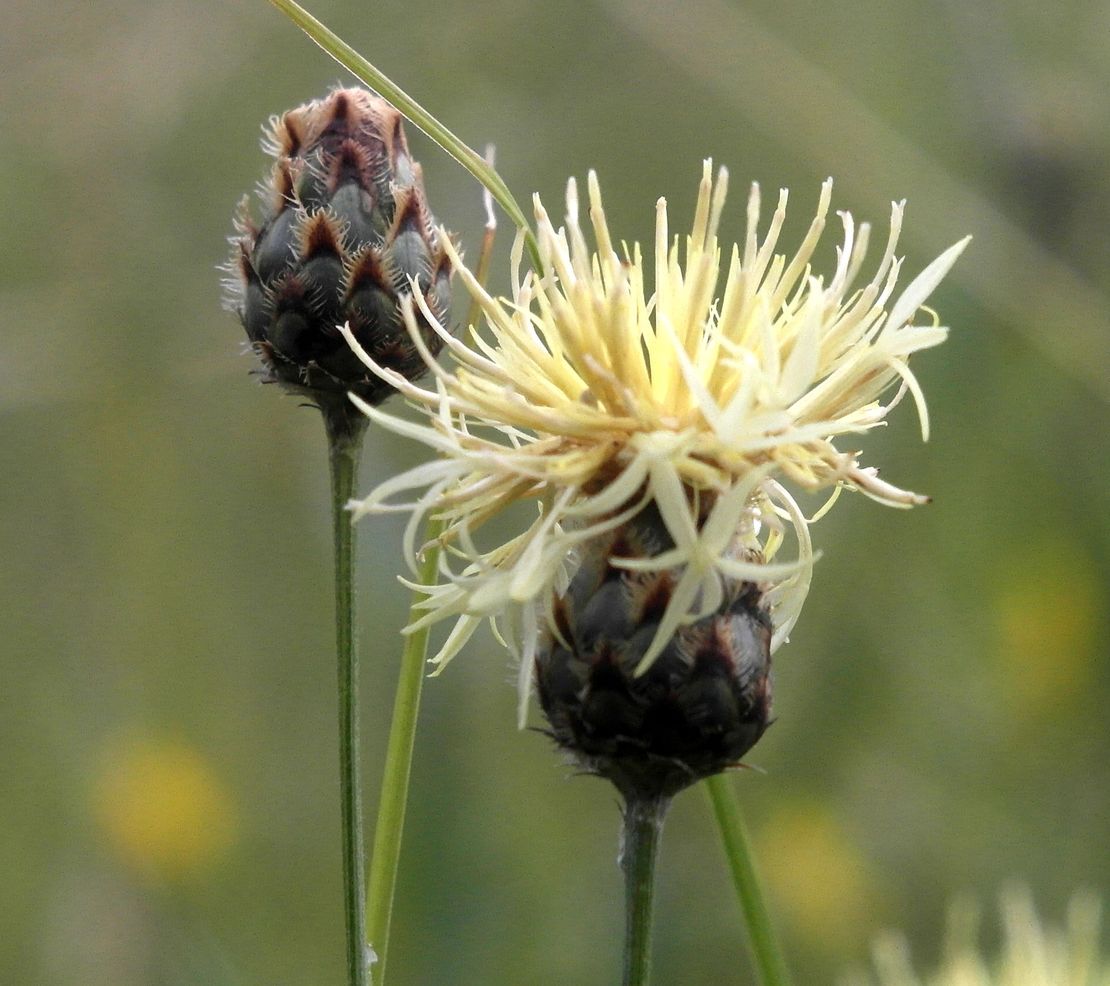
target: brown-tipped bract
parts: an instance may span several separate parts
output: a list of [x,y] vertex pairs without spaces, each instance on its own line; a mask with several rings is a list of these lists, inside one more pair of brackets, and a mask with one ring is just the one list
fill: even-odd
[[[266,146],[277,160],[262,193],[265,213],[260,224],[252,221],[246,200],[240,210],[232,258],[232,303],[271,379],[319,403],[341,400],[349,390],[371,403],[383,401],[393,390],[362,365],[337,329],[346,322],[363,348],[379,363],[413,379],[427,369],[405,326],[399,298],[418,290],[438,320],[447,319],[451,267],[426,202],[420,166],[409,156],[400,113],[384,100],[360,89],[337,89],[327,97],[289,111],[271,121]],[[423,334],[432,354],[440,348],[440,337],[429,330]]]
[[769,722],[771,699],[770,666],[771,620],[755,583],[725,579],[720,605],[713,611],[679,630],[652,664],[638,676],[636,670],[651,643],[680,573],[672,569],[630,572],[619,567],[619,558],[655,556],[674,546],[657,511],[650,506],[614,532],[585,544],[566,592],[555,600],[554,625],[541,639],[534,669],[539,699],[555,740],[587,771],[610,779],[627,798],[669,797],[691,783],[731,766],[759,740]]

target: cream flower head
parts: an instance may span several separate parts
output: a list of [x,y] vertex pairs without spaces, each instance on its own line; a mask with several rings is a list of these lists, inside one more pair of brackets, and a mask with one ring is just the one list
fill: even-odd
[[[576,183],[568,182],[565,224],[557,230],[537,196],[534,216],[543,269],[521,274],[522,238],[514,246],[512,299],[491,298],[443,239],[466,288],[484,315],[491,340],[472,327],[470,346],[453,337],[417,293],[416,305],[454,357],[453,369],[438,366],[423,341],[410,303],[407,315],[410,331],[434,374],[435,388],[424,388],[373,362],[347,332],[348,341],[370,369],[427,415],[423,425],[401,420],[351,397],[380,426],[426,443],[441,457],[388,480],[354,505],[355,515],[392,510],[412,511],[404,544],[409,563],[415,567],[420,521],[431,512],[445,523],[439,583],[429,587],[424,617],[408,629],[456,616],[456,627],[432,662],[443,666],[485,617],[494,617],[504,637],[522,656],[522,693],[527,694],[539,610],[561,584],[577,547],[655,503],[675,546],[654,556],[613,561],[632,572],[683,566],[683,573],[640,669],[647,668],[677,629],[720,605],[722,576],[761,584],[775,623],[773,647],[787,638],[807,593],[814,558],[806,519],[783,482],[808,490],[854,488],[885,504],[906,507],[926,499],[888,484],[837,441],[876,428],[905,393],[912,394],[927,438],[928,420],[922,390],[906,364],[911,354],[944,341],[947,331],[932,314],[918,325],[918,312],[968,242],[954,244],[895,296],[902,260],[895,255],[904,206],[893,205],[888,240],[873,276],[857,288],[870,231],[840,212],[843,235],[832,276],[822,279],[809,267],[830,207],[831,180],[823,184],[816,216],[793,258],[775,252],[788,201],[784,190],[761,240],[759,187],[751,186],[746,239],[724,258],[716,233],[726,198],[727,172],[705,163],[691,232],[672,241],[665,200],[657,201],[654,250],[646,261],[638,245],[616,247],[607,225],[596,175],[588,174],[588,213],[593,249],[581,224]],[[503,542],[479,547],[477,527],[510,505],[528,499],[538,505],[532,520]],[[778,559],[789,534],[796,546],[793,558]],[[414,500],[395,504],[394,496],[420,489]]]

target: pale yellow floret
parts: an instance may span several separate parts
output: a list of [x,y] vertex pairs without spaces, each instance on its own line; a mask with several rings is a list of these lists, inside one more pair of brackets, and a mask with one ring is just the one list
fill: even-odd
[[[814,275],[809,263],[827,222],[832,181],[823,184],[817,214],[793,258],[775,252],[788,198],[782,190],[765,236],[759,239],[760,194],[753,184],[748,201],[748,229],[743,245],[730,247],[725,273],[717,234],[728,178],[705,163],[691,233],[671,238],[665,201],[658,200],[651,270],[637,246],[617,252],[607,225],[596,175],[587,180],[589,239],[580,222],[577,184],[568,183],[565,224],[557,229],[537,197],[536,232],[544,269],[519,275],[520,245],[516,244],[513,298],[490,297],[444,239],[462,281],[482,312],[488,336],[471,327],[469,345],[451,336],[416,292],[415,304],[454,358],[451,370],[436,364],[418,331],[411,301],[404,302],[409,331],[432,371],[431,384],[420,386],[371,360],[347,331],[347,340],[369,368],[427,414],[426,424],[407,423],[351,397],[379,425],[429,444],[442,457],[390,480],[353,505],[356,515],[392,509],[411,510],[405,552],[414,567],[421,519],[432,510],[448,521],[439,584],[432,587],[420,625],[451,616],[460,620],[446,647],[433,659],[442,666],[461,646],[483,616],[498,617],[506,637],[527,640],[537,604],[557,586],[574,549],[654,500],[676,546],[657,559],[627,559],[626,568],[687,566],[643,665],[648,665],[679,625],[710,611],[720,600],[722,575],[765,583],[773,607],[776,647],[792,628],[808,586],[813,558],[806,520],[781,480],[806,490],[850,488],[893,506],[910,506],[926,499],[887,483],[834,442],[878,426],[906,392],[913,396],[926,438],[929,424],[921,388],[907,365],[911,354],[944,341],[947,331],[932,317],[919,326],[914,318],[968,241],[950,247],[895,297],[901,261],[896,255],[903,205],[894,204],[886,246],[871,280],[857,288],[870,231],[841,212],[843,236],[829,280]],[[515,537],[490,549],[476,544],[478,526],[513,503],[530,499],[539,505],[534,521]],[[790,532],[799,550],[789,563],[774,560]],[[744,558],[725,556],[737,530],[743,533]],[[416,499],[397,505],[392,497],[416,490]],[[892,400],[879,399],[898,384]]]

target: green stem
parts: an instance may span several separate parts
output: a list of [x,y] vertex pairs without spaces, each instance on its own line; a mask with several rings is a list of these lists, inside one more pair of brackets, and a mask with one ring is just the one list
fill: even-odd
[[[393,902],[396,884],[420,700],[424,677],[429,628],[424,627],[406,637],[404,645],[384,768],[377,820],[374,834],[368,890],[368,942],[376,956],[373,981],[375,986],[383,986],[385,976]],[[418,579],[421,585],[433,584],[436,577],[440,547],[438,539],[443,528],[439,521],[431,520],[426,531],[428,545],[422,557]],[[417,606],[428,597],[417,589],[412,598],[411,620],[420,615]]]
[[621,860],[621,867],[625,876],[626,928],[623,975],[623,986],[647,986],[650,972],[655,867],[663,824],[669,801],[665,798],[642,798],[630,796],[624,806]]
[[725,775],[719,774],[708,779],[705,784],[714,812],[749,936],[755,964],[762,986],[789,986],[790,976],[775,934],[764,899],[738,800],[729,779]]
[[535,270],[543,270],[538,244],[522,210],[503,180],[493,167],[388,77],[293,0],[269,0],[272,4],[285,14],[328,54],[362,81],[387,99],[408,119],[468,171],[498,202],[512,221],[523,233]]
[[353,575],[355,558],[355,533],[346,505],[353,493],[364,434],[368,419],[338,405],[323,408],[328,444],[331,482],[335,568],[335,608],[338,667],[338,699],[342,848],[348,982],[351,986],[368,986],[365,952],[364,847],[363,843],[359,756],[358,657],[355,634]]

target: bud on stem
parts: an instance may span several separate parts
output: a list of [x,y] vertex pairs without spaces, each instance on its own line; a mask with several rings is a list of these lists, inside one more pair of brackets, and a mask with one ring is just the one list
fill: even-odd
[[[322,100],[310,102],[272,120],[266,147],[277,158],[268,182],[261,190],[265,214],[256,224],[244,200],[239,213],[231,263],[231,301],[271,381],[275,381],[321,405],[345,403],[348,390],[377,405],[393,390],[360,362],[338,330],[346,323],[363,348],[379,363],[412,379],[427,369],[403,322],[399,299],[419,291],[436,318],[447,319],[451,268],[426,201],[420,166],[409,155],[400,113],[385,101],[361,89],[338,89]],[[440,337],[428,328],[424,336],[432,354],[440,349]]]

